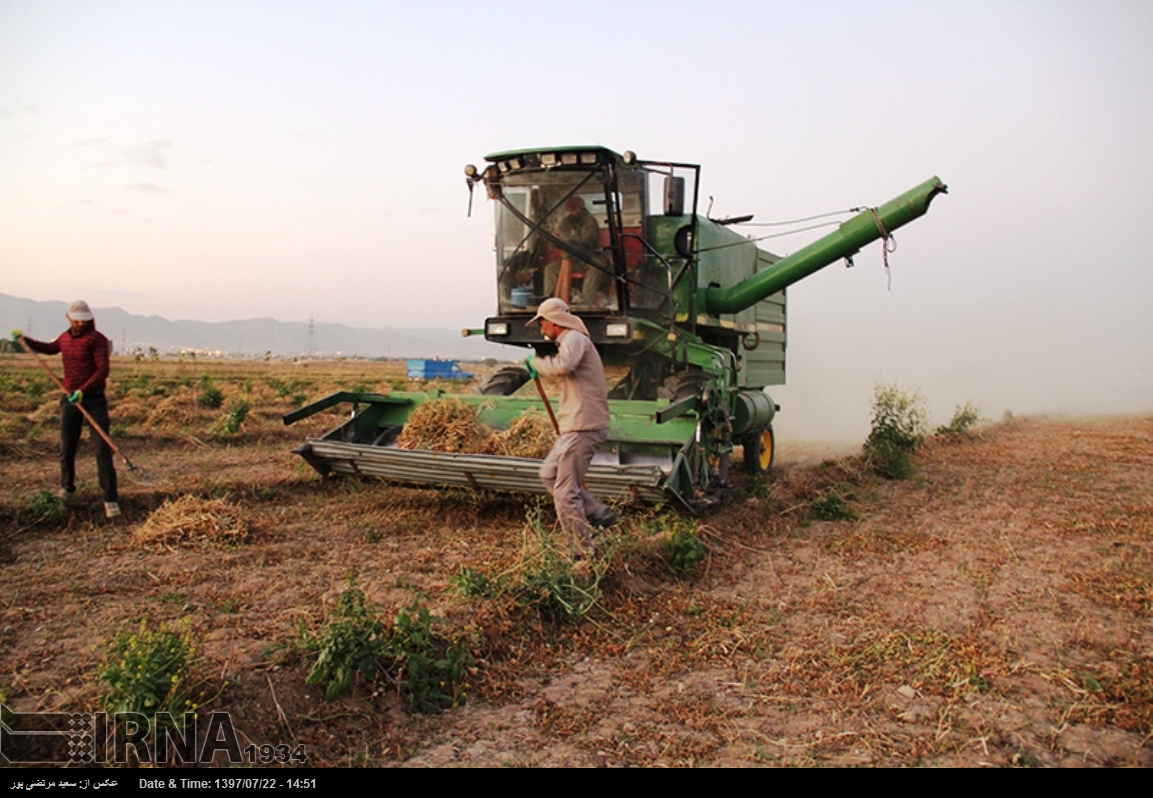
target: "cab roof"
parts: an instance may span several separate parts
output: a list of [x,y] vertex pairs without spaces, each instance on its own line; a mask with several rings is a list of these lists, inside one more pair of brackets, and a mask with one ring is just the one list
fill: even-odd
[[607,148],[597,145],[564,145],[560,146],[528,148],[498,152],[484,156],[487,161],[494,162],[510,158],[532,154],[553,153],[595,152],[619,159],[619,154]]

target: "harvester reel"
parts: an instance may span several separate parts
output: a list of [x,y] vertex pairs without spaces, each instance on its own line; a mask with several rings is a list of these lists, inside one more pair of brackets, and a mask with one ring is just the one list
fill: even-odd
[[492,373],[477,390],[481,395],[500,396],[509,396],[513,394],[529,381],[530,377],[526,369],[518,365],[507,365]]

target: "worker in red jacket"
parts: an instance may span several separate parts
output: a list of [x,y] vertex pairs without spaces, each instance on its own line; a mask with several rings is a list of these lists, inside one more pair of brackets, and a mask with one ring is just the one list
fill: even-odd
[[[86,301],[76,301],[70,305],[66,314],[71,326],[53,342],[42,342],[25,337],[18,331],[14,331],[14,338],[31,350],[47,355],[62,354],[65,394],[61,399],[60,422],[62,446],[61,457],[61,496],[67,501],[75,491],[75,459],[84,421],[77,404],[82,405],[94,421],[107,433],[110,425],[105,389],[110,369],[110,341],[96,329],[93,315]],[[120,515],[117,480],[111,448],[94,429],[90,437],[96,453],[99,481],[102,491],[106,517],[111,518]]]

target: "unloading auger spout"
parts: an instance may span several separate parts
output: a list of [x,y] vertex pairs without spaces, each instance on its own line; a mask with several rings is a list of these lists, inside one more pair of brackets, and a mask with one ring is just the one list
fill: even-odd
[[704,291],[703,305],[709,315],[731,314],[745,309],[835,262],[852,256],[865,246],[881,238],[888,238],[894,231],[927,213],[930,203],[936,195],[947,192],[947,186],[936,176],[875,209],[866,209],[840,225],[837,230],[776,263],[770,268],[730,287],[707,287]]

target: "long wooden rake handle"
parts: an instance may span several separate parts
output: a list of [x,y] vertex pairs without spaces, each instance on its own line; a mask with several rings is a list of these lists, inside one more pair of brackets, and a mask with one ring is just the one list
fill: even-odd
[[[90,425],[118,456],[122,458],[130,471],[134,471],[138,469],[112,440],[109,436],[92,417],[80,402],[72,403],[83,415]],[[70,395],[61,381],[36,351],[26,344],[23,344],[25,349],[33,355],[37,363],[49,376],[66,397]]]
[[555,432],[559,436],[560,434],[558,422],[542,384],[540,377],[536,376],[534,379],[538,392],[543,402]]

